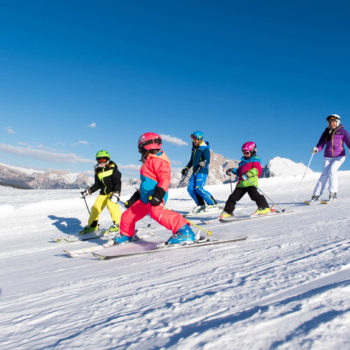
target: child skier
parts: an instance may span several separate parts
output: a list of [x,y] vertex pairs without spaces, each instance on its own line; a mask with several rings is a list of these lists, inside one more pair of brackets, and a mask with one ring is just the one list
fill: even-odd
[[190,178],[187,189],[189,194],[195,202],[197,206],[192,212],[198,212],[206,210],[206,204],[210,207],[214,206],[217,204],[215,200],[211,194],[204,189],[209,170],[210,157],[210,153],[209,144],[203,140],[203,133],[200,131],[196,131],[191,134],[192,143],[192,147],[191,156],[190,160],[186,166],[181,172],[183,176],[186,176],[190,168],[193,167],[193,172]]
[[80,231],[81,235],[92,232],[97,231],[99,226],[98,221],[102,210],[107,206],[113,220],[113,224],[108,231],[113,232],[119,231],[119,228],[121,216],[121,211],[119,206],[117,203],[119,200],[121,188],[121,175],[116,164],[110,160],[110,156],[108,152],[103,150],[97,152],[96,159],[98,163],[95,167],[95,183],[89,188],[80,193],[85,197],[100,189],[100,193],[95,202],[91,210],[91,213],[88,221],[88,225]]
[[185,218],[178,213],[164,208],[164,206],[168,196],[167,192],[170,184],[171,175],[170,162],[165,153],[161,151],[162,141],[159,135],[151,132],[147,132],[140,137],[138,143],[138,148],[141,155],[142,165],[140,171],[141,182],[140,187],[125,204],[128,209],[122,214],[120,232],[114,238],[115,244],[131,241],[135,232],[135,223],[148,214],[156,221],[174,233],[167,242],[167,244],[188,244],[195,241],[195,235]]
[[233,212],[237,201],[238,201],[247,193],[252,200],[256,202],[258,209],[255,214],[258,215],[265,215],[271,212],[271,210],[264,196],[260,194],[257,189],[258,183],[258,178],[261,174],[262,170],[260,160],[256,155],[256,144],[253,142],[246,142],[242,147],[243,156],[239,165],[239,169],[231,168],[226,171],[227,176],[233,174],[238,175],[238,183],[235,189],[226,202],[224,210],[219,217],[219,219],[227,219],[233,216]]

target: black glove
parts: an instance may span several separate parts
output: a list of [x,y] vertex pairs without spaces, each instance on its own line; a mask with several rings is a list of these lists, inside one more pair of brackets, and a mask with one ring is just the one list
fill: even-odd
[[84,198],[87,196],[91,194],[91,192],[90,188],[89,188],[85,190],[80,192],[81,193],[81,197]]
[[234,175],[234,171],[233,168],[230,168],[226,170],[226,175],[230,176],[233,175]]
[[181,174],[184,176],[186,176],[188,172],[189,168],[188,170],[188,167],[184,167],[186,168],[182,169]]
[[154,191],[153,196],[152,194],[149,198],[149,201],[152,206],[157,206],[161,204],[164,196],[166,192],[162,188],[157,186]]
[[129,200],[125,202],[125,206],[126,208],[130,208],[136,201],[140,199],[140,193],[138,189],[130,198]]

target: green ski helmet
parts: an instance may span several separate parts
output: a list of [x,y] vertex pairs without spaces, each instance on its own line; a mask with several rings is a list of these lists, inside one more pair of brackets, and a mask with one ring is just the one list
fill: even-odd
[[107,158],[109,161],[110,157],[110,154],[105,150],[101,150],[97,152],[96,155],[96,159],[103,158]]

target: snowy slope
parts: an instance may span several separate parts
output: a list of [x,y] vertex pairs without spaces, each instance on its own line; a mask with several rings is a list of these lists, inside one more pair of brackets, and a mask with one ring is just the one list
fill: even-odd
[[[1,349],[240,349],[350,349],[350,172],[340,172],[340,200],[330,205],[303,206],[300,202],[310,196],[318,174],[311,174],[306,178],[296,205],[292,205],[301,177],[289,178],[279,177],[260,180],[261,188],[282,207],[296,213],[227,224],[213,224],[208,226],[216,238],[228,238],[248,234],[248,241],[218,246],[195,248],[106,261],[100,261],[88,255],[77,259],[68,258],[63,252],[64,248],[91,246],[101,242],[52,243],[50,238],[76,233],[87,221],[87,210],[77,190],[22,190],[0,187],[0,206],[1,318],[0,339]],[[193,205],[184,189],[173,189],[167,206],[181,211],[190,209]],[[230,184],[207,187],[223,205],[230,192]],[[245,196],[237,207],[237,213],[251,213],[256,205]],[[154,239],[167,239],[170,233],[165,230],[155,231]],[[102,226],[107,227],[111,224],[107,210],[101,217]],[[124,191],[122,199],[126,199],[134,191],[131,187]],[[151,221],[147,217],[138,227],[144,226]],[[87,200],[90,206],[96,197],[91,195]]]

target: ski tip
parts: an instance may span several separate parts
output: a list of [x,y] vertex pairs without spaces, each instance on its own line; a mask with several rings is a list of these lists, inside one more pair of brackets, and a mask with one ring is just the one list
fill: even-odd
[[94,252],[90,253],[95,257],[99,259],[100,260],[107,260],[107,257],[100,255]]
[[65,249],[63,251],[71,258],[73,258],[74,257],[69,250]]

